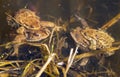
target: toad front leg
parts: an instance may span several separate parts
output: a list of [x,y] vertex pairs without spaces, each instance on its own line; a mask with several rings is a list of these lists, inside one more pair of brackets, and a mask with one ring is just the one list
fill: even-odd
[[13,45],[14,51],[12,55],[14,56],[14,55],[18,56],[19,48],[19,47],[26,39],[24,35],[19,34],[19,35],[16,36],[13,42],[14,44]]

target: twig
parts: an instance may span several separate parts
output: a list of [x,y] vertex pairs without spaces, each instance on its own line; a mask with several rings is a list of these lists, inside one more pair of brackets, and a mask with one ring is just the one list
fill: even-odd
[[[107,53],[111,53],[115,52],[115,51],[120,49],[120,46],[116,47],[113,47],[105,49],[99,50],[90,51],[85,53],[81,54],[75,56],[75,59],[80,59],[88,57],[95,56],[95,55],[103,53],[103,54]],[[68,61],[68,58],[66,58],[62,61]]]
[[73,54],[73,49],[71,49],[69,59],[68,57],[68,61],[65,72],[64,75],[65,73],[64,77],[66,77],[68,71],[72,64],[75,57],[77,53],[78,47],[80,46],[77,46],[74,53]]
[[54,27],[51,33],[49,41],[49,47],[50,45],[52,40],[53,34],[55,30],[55,27]]
[[55,24],[55,26],[52,30],[49,41],[49,46],[50,46],[52,39],[53,35],[55,31],[59,31],[62,27],[56,26]]
[[107,29],[117,22],[120,18],[120,13],[118,14],[114,17],[114,18],[109,21],[104,25],[100,28],[103,30],[106,30]]
[[70,53],[67,64],[66,68],[65,73],[67,73],[71,65],[70,63],[73,63],[71,62],[73,51],[73,47],[70,52]]
[[85,21],[86,20],[82,18],[75,14],[75,17],[79,20],[80,20],[83,25],[83,28],[89,27],[88,23]]
[[41,75],[47,67],[49,65],[47,64],[51,64],[50,63],[56,55],[57,54],[54,53],[50,54],[50,55],[47,61],[37,74],[36,77],[40,77]]

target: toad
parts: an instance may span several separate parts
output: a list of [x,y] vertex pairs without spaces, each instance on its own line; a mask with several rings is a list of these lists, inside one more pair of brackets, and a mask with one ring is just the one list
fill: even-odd
[[[74,41],[76,42],[78,48],[79,47],[81,50],[86,51],[96,51],[96,50],[100,51],[104,51],[106,52],[101,52],[103,53],[102,56],[100,52],[100,55],[99,53],[95,55],[98,60],[99,60],[98,64],[104,64],[104,56],[110,56],[114,54],[114,51],[118,50],[119,49],[120,49],[119,45],[118,47],[113,47],[112,44],[113,46],[113,42],[115,42],[114,38],[108,34],[105,30],[110,27],[110,26],[116,22],[120,19],[120,14],[119,14],[111,20],[106,24],[99,29],[96,29],[90,28],[86,21],[82,18],[76,15],[74,16],[78,18],[77,19],[81,21],[82,25],[82,27],[77,27],[70,32],[70,34]],[[80,59],[76,60],[73,64],[73,67],[76,67],[77,65],[77,70],[81,69],[81,66],[84,67],[88,64],[89,60],[90,61],[88,57],[87,57]]]
[[[48,21],[42,21],[39,16],[36,15],[35,12],[32,11],[28,9],[20,9],[12,19],[11,20],[9,16],[8,22],[9,22],[14,19],[15,22],[20,25],[17,30],[18,35],[17,36],[18,38],[19,33],[21,37],[21,33],[23,35],[25,39],[23,40],[28,41],[34,41],[32,42],[37,41],[39,41],[46,38],[50,35],[51,31],[49,30],[53,28],[57,25],[55,23]],[[12,25],[11,23],[10,25]]]
[[100,30],[96,29],[90,28],[86,21],[83,19],[79,17],[79,19],[83,25],[82,29],[81,27],[78,27],[70,32],[71,35],[74,40],[79,46],[79,48],[85,51],[96,50],[101,49],[108,48],[112,47],[112,43],[115,41],[113,37],[111,37],[108,33],[104,31],[99,29]]
[[[15,26],[18,25],[17,27],[18,27],[16,31],[17,31],[18,34],[16,36],[13,41],[14,42],[20,43],[21,42],[37,42],[47,38],[51,33],[51,31],[54,27],[54,30],[58,30],[60,29],[57,29],[61,27],[56,27],[56,24],[52,22],[48,21],[42,21],[39,16],[36,15],[35,12],[32,11],[28,9],[20,9],[15,15],[13,18],[11,15],[8,15],[7,21],[9,21],[7,22],[11,24],[8,24],[11,25]],[[17,45],[16,43],[14,46],[15,53],[13,54],[18,54],[18,50],[19,44]],[[13,24],[14,22],[16,24]],[[11,23],[12,22],[13,22],[12,24]]]

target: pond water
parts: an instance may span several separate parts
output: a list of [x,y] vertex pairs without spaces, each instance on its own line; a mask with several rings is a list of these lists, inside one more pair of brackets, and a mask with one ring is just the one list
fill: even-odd
[[[23,8],[27,8],[35,12],[36,12],[37,15],[41,17],[42,20],[46,20],[55,21],[55,20],[60,18],[64,21],[69,21],[71,16],[74,14],[78,14],[84,18],[87,19],[88,23],[94,28],[99,28],[106,23],[111,19],[117,15],[119,12],[120,14],[120,0],[0,0],[0,44],[2,44],[10,41],[13,40],[14,35],[11,36],[11,33],[14,32],[12,28],[7,24],[6,17],[6,12],[12,14],[10,15],[14,15],[19,9]],[[116,73],[120,75],[120,57],[119,59],[120,54],[120,50],[118,50],[115,54],[107,58],[108,62],[110,62],[110,64],[112,68]],[[113,24],[113,26],[108,29],[107,32],[112,36],[115,38],[116,42],[119,41],[120,41],[120,21],[116,22],[118,23]],[[51,18],[52,17],[54,18]]]

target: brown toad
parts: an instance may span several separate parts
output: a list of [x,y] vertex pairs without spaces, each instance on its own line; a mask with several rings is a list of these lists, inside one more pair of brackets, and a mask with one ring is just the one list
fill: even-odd
[[[15,22],[21,26],[17,29],[18,36],[17,37],[22,34],[24,35],[26,41],[39,41],[48,37],[50,34],[51,33],[50,28],[54,28],[56,24],[52,22],[46,21],[41,21],[39,16],[36,15],[35,12],[32,11],[28,9],[20,9],[16,14],[13,19],[14,19]],[[9,19],[8,21],[10,21]]]
[[112,43],[115,41],[114,38],[113,38],[106,32],[105,31],[96,29],[90,28],[85,20],[81,18],[78,19],[80,19],[82,24],[83,24],[83,28],[79,27],[78,27],[70,32],[71,35],[75,42],[79,45],[80,49],[84,50],[85,51],[94,50],[108,48],[112,47]]
[[[78,27],[72,30],[70,33],[73,39],[77,44],[77,45],[76,49],[78,46],[81,50],[86,51],[95,51],[93,50],[97,51],[96,50],[98,51],[97,53],[93,53],[99,61],[98,64],[102,65],[103,63],[104,65],[104,56],[110,56],[114,54],[114,51],[118,50],[119,48],[120,50],[120,46],[116,47],[112,47],[114,46],[113,42],[115,42],[114,38],[110,36],[107,32],[104,31],[109,28],[109,27],[120,19],[120,14],[119,14],[116,16],[107,23],[104,25],[99,29],[94,29],[89,27],[89,26],[85,20],[76,15],[76,16],[81,22],[83,26],[82,27]],[[81,59],[81,56],[80,59],[76,60],[73,64],[73,67],[78,70],[82,68],[80,67],[83,66],[83,67],[87,65],[89,61],[90,61],[88,57],[85,57]],[[100,51],[102,52],[99,53],[99,50]],[[86,56],[88,55],[83,55]],[[89,54],[91,54],[90,52]],[[104,55],[101,55],[102,54]]]
[[[47,38],[51,33],[51,31],[54,27],[54,30],[58,30],[60,29],[57,29],[61,27],[56,27],[56,24],[52,22],[47,21],[43,21],[39,19],[41,18],[35,14],[36,13],[28,9],[20,9],[13,18],[12,16],[8,15],[8,22],[14,22],[18,25],[19,23],[19,25],[16,31],[17,31],[18,34],[16,36],[13,41],[13,42],[17,42],[18,44],[14,44],[14,49],[15,53],[14,51],[13,56],[14,54],[18,54],[18,53],[19,43],[24,42],[37,42]],[[9,24],[10,25],[16,26],[17,25]]]

